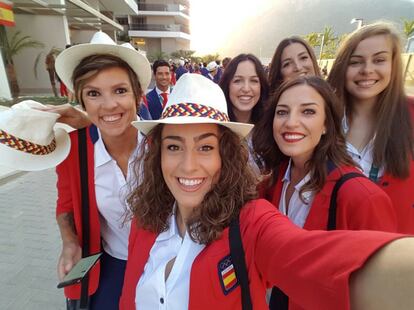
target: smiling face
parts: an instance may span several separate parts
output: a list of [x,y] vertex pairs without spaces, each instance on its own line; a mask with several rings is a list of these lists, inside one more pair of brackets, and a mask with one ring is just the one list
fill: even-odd
[[230,83],[229,88],[229,97],[233,107],[233,111],[236,116],[248,113],[250,118],[252,110],[258,102],[260,97],[261,91],[261,87],[260,80],[257,74],[255,66],[253,62],[249,60],[246,60],[239,63],[236,71]]
[[315,75],[315,71],[312,60],[305,46],[299,43],[292,43],[285,48],[282,53],[281,58],[281,74],[284,81],[294,78],[298,76],[311,75]]
[[170,84],[171,80],[170,68],[167,66],[161,66],[156,69],[155,78],[156,85],[160,90],[165,91],[167,90]]
[[128,130],[133,129],[131,122],[136,119],[136,101],[126,69],[116,67],[112,67],[101,71],[96,75],[87,81],[82,89],[81,94],[85,109],[92,123],[96,125],[100,130],[103,136],[114,137],[120,136]]
[[273,122],[273,136],[281,152],[287,156],[291,157],[295,164],[304,164],[310,159],[316,147],[319,143],[322,135],[326,132],[325,121],[325,102],[321,95],[314,89],[306,84],[302,84],[290,88],[284,91],[280,97],[275,110],[275,114]]
[[162,131],[161,156],[161,167],[164,180],[175,199],[180,209],[192,210],[200,205],[206,195],[218,181],[221,169],[221,159],[219,149],[219,129],[217,124],[188,124],[186,125],[165,125]]
[[392,67],[392,42],[388,35],[376,35],[360,41],[355,50],[351,55],[346,73],[346,88],[353,99],[358,101],[371,100],[375,100],[379,94],[387,88],[390,82]]

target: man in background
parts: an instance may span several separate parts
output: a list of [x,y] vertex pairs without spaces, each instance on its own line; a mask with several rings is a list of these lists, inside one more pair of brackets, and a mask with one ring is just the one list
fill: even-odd
[[153,65],[153,72],[156,86],[149,92],[147,93],[146,97],[149,111],[153,120],[156,120],[160,118],[163,109],[168,101],[168,97],[171,91],[171,86],[170,88],[171,81],[171,77],[170,66],[168,62],[164,60],[156,60]]

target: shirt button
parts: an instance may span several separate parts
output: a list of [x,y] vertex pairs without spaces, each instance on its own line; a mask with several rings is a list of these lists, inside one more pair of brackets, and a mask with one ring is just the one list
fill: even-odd
[[160,303],[163,304],[164,304],[164,298],[161,297],[160,299]]

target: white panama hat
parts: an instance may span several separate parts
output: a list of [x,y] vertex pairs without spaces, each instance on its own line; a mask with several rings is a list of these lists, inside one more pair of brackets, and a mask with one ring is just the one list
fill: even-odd
[[226,100],[223,92],[219,86],[209,79],[201,75],[197,74],[186,73],[178,80],[169,97],[166,105],[159,120],[147,121],[143,120],[133,121],[132,125],[138,129],[143,133],[146,134],[158,124],[193,124],[212,123],[221,125],[227,127],[242,137],[246,137],[255,125],[235,122],[230,122],[228,116]]
[[56,166],[66,158],[69,153],[70,147],[70,139],[68,134],[64,129],[54,128],[56,121],[60,114],[37,110],[33,108],[41,108],[46,107],[42,104],[32,100],[26,100],[14,105],[8,109],[0,110],[0,164],[17,170],[30,171],[36,171],[51,168]]
[[209,72],[211,72],[217,69],[219,66],[215,61],[211,61],[210,64],[209,62],[206,68]]
[[96,32],[89,43],[75,45],[61,52],[56,59],[55,66],[56,71],[59,77],[72,93],[74,91],[72,77],[74,70],[84,58],[92,55],[109,54],[118,57],[126,62],[137,75],[144,93],[148,87],[151,80],[151,70],[150,63],[144,55],[134,49],[132,45],[128,43],[117,45],[105,32]]

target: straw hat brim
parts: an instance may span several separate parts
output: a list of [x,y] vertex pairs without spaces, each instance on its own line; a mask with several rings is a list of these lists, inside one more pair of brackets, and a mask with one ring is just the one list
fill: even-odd
[[100,54],[109,54],[118,57],[126,62],[137,75],[141,85],[142,90],[145,92],[149,85],[151,78],[151,70],[150,65],[146,57],[134,49],[119,45],[97,44],[86,43],[73,46],[61,52],[58,56],[55,63],[55,68],[59,77],[70,91],[74,91],[72,80],[73,71],[85,57]]
[[186,116],[180,116],[176,117],[169,117],[164,119],[154,120],[141,120],[133,121],[131,124],[140,131],[144,134],[148,134],[153,128],[159,124],[210,124],[210,123],[224,126],[228,128],[243,138],[247,136],[254,126],[253,124],[240,123],[234,122],[225,122],[217,120],[202,117]]
[[0,149],[1,165],[18,170],[27,171],[37,171],[55,167],[60,163],[68,156],[71,144],[68,133],[64,129],[58,128],[54,130],[56,142],[56,147],[54,151],[46,155],[35,155],[16,150],[6,145],[0,144]]

